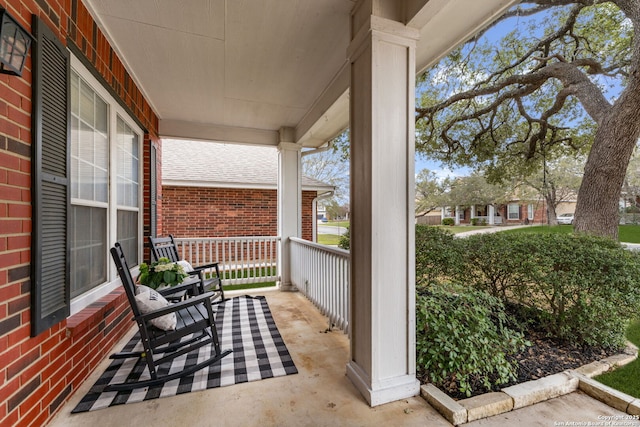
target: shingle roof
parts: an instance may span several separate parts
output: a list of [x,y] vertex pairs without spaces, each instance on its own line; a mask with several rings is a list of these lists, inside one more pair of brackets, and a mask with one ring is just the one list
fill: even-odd
[[[162,139],[162,181],[164,185],[219,187],[263,188],[277,188],[278,155],[276,147],[255,145],[244,145],[182,140]],[[305,190],[322,190],[327,191],[334,188],[330,185],[309,177],[302,176],[302,185]]]

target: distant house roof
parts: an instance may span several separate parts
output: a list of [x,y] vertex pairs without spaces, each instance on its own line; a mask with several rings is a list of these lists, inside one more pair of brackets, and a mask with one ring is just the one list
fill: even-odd
[[[267,189],[277,189],[278,157],[277,148],[269,146],[231,144],[197,141],[162,139],[162,185],[170,186]],[[302,189],[310,191],[332,191],[334,187],[318,180],[303,175],[302,180]]]

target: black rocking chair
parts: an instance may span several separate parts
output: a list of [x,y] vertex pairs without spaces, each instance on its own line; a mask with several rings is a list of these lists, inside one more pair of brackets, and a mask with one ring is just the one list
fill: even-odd
[[[198,287],[200,293],[209,292],[214,292],[213,301],[220,297],[220,302],[225,300],[218,262],[197,266],[192,266],[193,270],[186,273],[198,277],[199,281]],[[162,257],[168,258],[172,262],[178,262],[180,259],[175,241],[171,234],[167,237],[148,237],[151,249],[152,259],[156,261]],[[205,270],[213,270],[206,275]]]
[[[113,354],[109,357],[113,359],[132,358],[143,358],[146,362],[151,378],[147,380],[125,382],[106,386],[104,391],[122,391],[154,386],[189,375],[212,364],[217,362],[232,352],[231,350],[221,350],[215,324],[211,300],[213,293],[204,293],[162,308],[154,310],[145,314],[141,313],[135,298],[136,294],[135,285],[120,244],[116,243],[111,250],[111,254],[124,287],[140,333],[144,350],[136,352],[122,352]],[[181,355],[185,354],[209,344],[213,347],[211,356],[206,360],[188,367],[178,372],[164,375],[160,375],[157,368],[162,364],[168,362]],[[166,330],[158,329],[150,323],[151,320],[175,312],[177,320],[175,330]]]

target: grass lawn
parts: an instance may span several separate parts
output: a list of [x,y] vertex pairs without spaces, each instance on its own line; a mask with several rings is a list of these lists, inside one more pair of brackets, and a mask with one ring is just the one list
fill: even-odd
[[223,289],[226,291],[241,290],[259,288],[271,287],[275,287],[276,286],[276,282],[259,282],[261,283],[256,283],[236,285],[223,285]]
[[[536,226],[514,229],[502,231],[505,233],[558,233],[567,234],[573,232],[573,226],[569,225],[564,225],[552,226],[543,225],[539,226]],[[636,225],[621,225],[619,228],[619,241],[630,243],[640,243],[640,226]]]
[[569,234],[573,232],[573,225],[560,225],[554,226],[542,225],[538,225],[540,226],[535,226],[520,228],[505,230],[500,232],[507,233],[542,233],[565,234]]
[[[254,269],[239,269],[233,270],[223,270],[222,275],[222,281],[226,280],[244,278],[249,278],[254,277]],[[226,291],[231,290],[239,290],[269,287],[276,287],[276,281],[265,281],[265,282],[231,285],[223,285],[223,289]],[[272,274],[271,267],[259,267],[259,276],[268,276]],[[206,277],[209,278],[211,275],[207,273]]]
[[[611,372],[595,377],[596,380],[608,386],[640,399],[640,370],[640,359],[636,360],[622,367],[618,368]],[[637,346],[640,346],[640,320],[637,320],[629,325],[626,335],[629,340]]]
[[336,246],[338,245],[340,239],[340,235],[330,234],[318,234],[317,237],[317,243],[325,245]]
[[636,225],[624,225],[619,227],[619,239],[621,242],[634,243],[640,243],[640,226]]
[[438,227],[455,234],[466,232],[481,228],[483,228],[486,226],[448,226],[439,225],[435,226]]
[[323,225],[327,225],[345,227],[349,227],[350,223],[349,221],[330,221],[327,223],[323,223]]

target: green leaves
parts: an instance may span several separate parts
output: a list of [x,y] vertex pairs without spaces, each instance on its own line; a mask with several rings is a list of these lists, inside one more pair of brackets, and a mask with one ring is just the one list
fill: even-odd
[[417,369],[437,386],[443,386],[445,382],[453,378],[458,382],[460,392],[470,396],[474,390],[472,385],[478,378],[487,388],[515,379],[517,366],[507,360],[506,355],[515,353],[525,346],[525,342],[521,334],[506,327],[506,318],[500,301],[483,292],[465,288],[461,286],[437,284],[419,292],[417,299]]
[[188,275],[180,264],[171,262],[168,258],[162,257],[158,261],[151,264],[141,263],[139,269],[140,273],[138,277],[137,281],[142,284],[150,287],[156,289],[163,285],[174,286],[182,282]]
[[506,303],[517,305],[525,322],[543,326],[551,336],[579,344],[618,348],[624,344],[626,323],[640,313],[640,253],[625,250],[616,241],[585,235],[545,234],[517,234],[497,233],[472,236],[462,239],[454,239],[453,235],[438,227],[416,226],[416,276],[417,290],[416,307],[417,371],[439,387],[445,387],[455,378],[462,394],[470,395],[479,380],[487,389],[515,378],[517,366],[509,362],[507,356],[530,344],[521,334],[511,329],[503,308]]
[[463,264],[462,254],[458,250],[454,242],[454,238],[453,234],[442,228],[422,225],[416,225],[415,247],[416,267],[416,282],[418,286],[427,286],[444,278],[451,277]]
[[448,282],[463,283],[470,287],[487,292],[505,303],[515,303],[527,309],[527,317],[546,328],[552,336],[580,344],[617,348],[624,344],[624,324],[640,311],[640,254],[626,250],[613,240],[584,235],[548,234],[515,234],[499,233],[471,236],[464,239],[449,238],[441,232],[420,227],[416,229],[416,282],[418,286],[427,287]]

